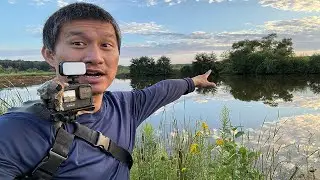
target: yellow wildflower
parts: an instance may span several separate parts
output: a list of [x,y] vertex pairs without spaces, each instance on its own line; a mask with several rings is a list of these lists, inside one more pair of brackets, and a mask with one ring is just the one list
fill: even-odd
[[183,168],[182,167],[181,172],[185,172],[187,169],[188,168]]
[[216,144],[220,146],[224,144],[224,140],[220,138],[216,140]]
[[202,133],[203,132],[200,131],[196,132],[196,136],[195,134],[196,137],[200,137]]
[[195,143],[191,144],[190,148],[190,152],[194,154],[198,154],[200,152],[199,149],[199,145]]
[[208,125],[204,122],[202,122],[202,127],[203,131],[207,131],[209,129]]

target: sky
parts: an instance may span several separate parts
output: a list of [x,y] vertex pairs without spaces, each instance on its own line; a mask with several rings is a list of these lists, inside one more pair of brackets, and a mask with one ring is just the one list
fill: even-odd
[[[277,33],[280,38],[292,38],[296,55],[308,55],[320,52],[320,0],[79,0],[96,4],[107,10],[116,20],[120,27],[122,35],[122,44],[119,65],[129,65],[131,59],[146,56],[152,57],[156,59],[163,55],[170,57],[173,64],[191,63],[197,53],[208,52],[213,52],[219,55],[231,49],[232,43],[246,39],[259,39],[271,33]],[[0,5],[0,59],[43,61],[40,51],[42,44],[42,28],[46,20],[53,12],[66,5],[78,0],[1,0]]]

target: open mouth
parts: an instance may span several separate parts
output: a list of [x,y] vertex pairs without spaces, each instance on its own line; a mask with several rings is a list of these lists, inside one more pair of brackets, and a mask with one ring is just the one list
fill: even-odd
[[88,72],[83,76],[92,77],[99,77],[103,75],[102,73],[98,72]]

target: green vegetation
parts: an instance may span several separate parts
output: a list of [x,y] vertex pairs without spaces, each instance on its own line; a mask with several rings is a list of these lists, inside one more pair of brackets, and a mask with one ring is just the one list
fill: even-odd
[[[6,64],[4,65],[0,65],[0,76],[6,76],[23,75],[27,75],[31,76],[38,75],[51,75],[55,73],[51,71],[41,70],[40,70],[36,68],[23,69],[23,66],[16,68],[18,67],[13,67],[21,64],[26,64],[19,61],[15,62],[17,61],[0,60],[0,64]],[[12,66],[7,66],[9,65],[14,65]],[[5,62],[2,62],[3,61]]]
[[131,76],[155,76],[153,75],[162,76],[168,76],[172,74],[173,73],[173,69],[171,64],[171,60],[167,57],[163,56],[158,59],[157,62],[152,58],[145,56],[138,58],[134,58],[131,60],[131,64],[129,67]]
[[310,57],[295,57],[294,54],[292,44],[293,46],[292,40],[285,38],[281,40],[276,40],[277,36],[276,34],[271,34],[259,40],[244,40],[233,44],[231,49],[224,63],[229,64],[229,66],[222,71],[227,72],[234,74],[305,74],[320,73],[320,67],[319,69],[320,59],[320,55],[314,55]]
[[[236,141],[245,133],[242,131],[238,131],[238,128],[231,125],[230,123],[228,110],[225,108],[222,113],[221,120],[222,127],[218,130],[211,130],[205,122],[198,122],[196,132],[186,129],[182,130],[178,130],[177,123],[173,122],[173,131],[161,136],[157,136],[155,130],[150,124],[146,124],[142,129],[133,154],[135,163],[131,171],[131,179],[175,179],[179,180],[194,179],[216,179],[220,180],[247,179],[261,179],[263,176],[259,170],[254,167],[254,163],[258,158],[261,153],[250,150]],[[166,132],[164,128],[159,130]]]
[[49,72],[37,71],[31,72],[33,71],[29,72],[31,71],[17,71],[19,72],[7,73],[0,73],[0,77],[3,76],[41,76],[52,75],[56,74],[53,72]]
[[[226,107],[222,110],[220,118],[221,126],[219,129],[212,129],[203,121],[197,121],[196,128],[188,127],[185,124],[183,128],[177,126],[177,121],[174,119],[170,127],[165,128],[163,124],[157,129],[147,123],[142,126],[139,132],[136,145],[133,154],[134,160],[134,164],[131,171],[131,179],[137,180],[160,179],[184,180],[203,179],[226,180],[242,180],[285,179],[316,179],[315,170],[312,166],[312,158],[316,159],[320,158],[319,149],[310,149],[311,145],[307,145],[309,151],[303,151],[299,148],[295,149],[294,147],[299,147],[304,148],[305,145],[301,145],[295,143],[287,145],[279,142],[282,142],[281,126],[276,123],[272,126],[266,127],[262,126],[261,129],[250,133],[241,130],[241,128],[233,126],[230,122],[228,109]],[[304,158],[307,153],[307,159],[294,163],[293,159]],[[311,144],[312,135],[308,138]]]
[[14,60],[0,60],[0,74],[3,73],[16,73],[22,71],[26,71],[30,72],[41,71],[47,72],[51,70],[51,67],[44,61],[32,61]]
[[[190,64],[182,66],[178,66],[180,69],[180,76],[192,76],[203,73],[212,68],[214,75],[225,74],[259,74],[263,75],[270,74],[320,74],[320,54],[315,54],[311,56],[294,56],[293,45],[291,38],[285,38],[278,40],[276,34],[270,34],[258,40],[244,40],[233,43],[231,49],[222,55],[222,60],[219,60],[214,52],[208,53],[202,53],[196,54],[194,61]],[[170,63],[170,59],[164,56],[161,58],[169,59],[168,60],[164,66],[155,62],[153,58],[145,56],[131,60],[130,71],[131,76],[162,76],[168,72],[172,72],[172,66]]]
[[[39,62],[40,61],[36,61],[8,60],[0,60],[0,77],[3,76],[33,76],[50,75],[54,75],[55,73],[53,69],[51,69],[47,63],[43,61]],[[118,67],[117,76],[122,77],[127,77],[123,75],[125,75],[130,73],[129,67],[119,65]],[[29,69],[24,69],[27,68]]]

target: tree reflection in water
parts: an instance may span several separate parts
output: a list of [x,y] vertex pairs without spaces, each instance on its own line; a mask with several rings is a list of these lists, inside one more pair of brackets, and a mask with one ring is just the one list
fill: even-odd
[[[274,107],[278,105],[277,101],[282,100],[286,102],[292,101],[293,96],[293,92],[306,90],[308,87],[314,94],[320,94],[320,76],[318,75],[301,76],[297,75],[287,75],[285,76],[232,76],[210,77],[209,80],[215,82],[217,85],[217,87],[224,86],[234,98],[243,101],[261,101],[266,104]],[[164,77],[151,77],[133,77],[131,80],[131,85],[133,89],[142,89],[146,87],[150,86],[166,78]],[[215,95],[217,91],[216,87],[211,88],[197,88],[196,91],[197,93],[207,95]]]

